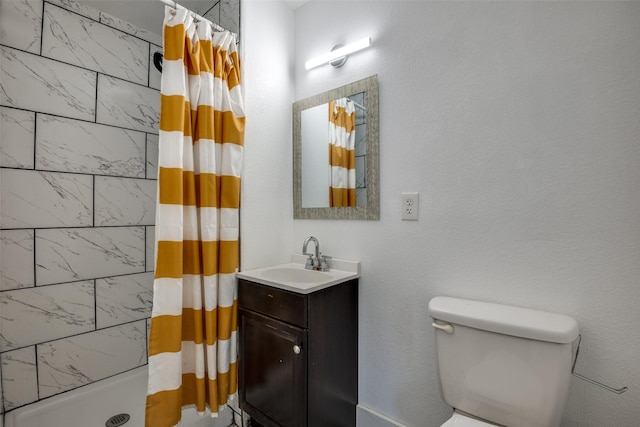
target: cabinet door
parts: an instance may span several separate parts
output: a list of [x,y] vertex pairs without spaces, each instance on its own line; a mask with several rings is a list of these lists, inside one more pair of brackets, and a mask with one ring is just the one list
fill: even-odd
[[302,329],[259,314],[251,311],[240,309],[241,322],[240,329],[240,375],[241,401],[244,409],[258,422],[266,427],[276,426],[287,427],[306,427],[307,399],[306,368],[306,331]]

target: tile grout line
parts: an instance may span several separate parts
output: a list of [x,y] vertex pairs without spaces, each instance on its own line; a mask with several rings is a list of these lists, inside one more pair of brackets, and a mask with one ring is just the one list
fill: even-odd
[[40,389],[39,366],[38,347],[37,343],[33,345],[35,358],[36,379],[37,401],[41,400],[40,395]]
[[95,87],[94,116],[94,123],[98,123],[98,100],[100,81],[100,73],[96,71],[96,83]]
[[52,339],[44,340],[46,341],[39,342],[5,350],[0,354],[4,354],[9,352],[26,349],[30,347],[36,347],[43,344],[47,344],[52,343],[57,341],[61,341],[80,336],[106,330],[113,328],[118,328],[125,325],[130,325],[134,324],[138,322],[145,322],[145,329],[146,327],[146,320],[151,318],[149,317],[145,317],[138,319],[132,320],[128,320],[125,322],[112,325],[100,328],[94,325],[94,329],[81,332],[74,333],[74,334]]
[[[58,114],[32,110],[25,108],[9,105],[0,105],[0,107],[7,108],[13,110],[23,111],[27,112],[36,113],[39,115],[43,115],[68,120],[81,122],[89,124],[94,124],[111,128],[119,129],[131,132],[142,133],[146,133],[154,135],[159,135],[159,133],[150,132],[147,130],[143,130],[131,128],[110,124],[103,123],[80,118],[60,115]],[[149,88],[155,90],[157,89],[151,88]]]
[[97,297],[97,279],[93,279],[94,293],[94,331],[98,330],[97,312],[98,308]]
[[36,236],[36,233],[37,229],[33,228],[33,243],[32,241],[33,247],[33,287],[35,288],[37,285],[37,266],[36,245],[37,240]]
[[1,166],[0,169],[6,170],[25,171],[30,171],[50,173],[67,174],[74,175],[93,176],[118,179],[117,178],[128,180],[157,181],[157,178],[150,178],[120,175],[116,175],[96,174],[95,171],[86,172],[64,171],[49,169],[11,167],[10,167]]
[[92,175],[92,228],[96,228],[95,216],[96,218],[96,208],[95,210],[96,202],[96,175]]
[[33,139],[32,144],[33,142],[33,170],[36,170],[37,154],[37,137],[38,125],[37,127],[38,119],[38,113],[36,112],[32,112],[33,114],[34,126]]
[[43,45],[44,33],[44,28],[45,8],[45,3],[43,0],[42,5],[42,9],[40,27],[41,31],[40,36],[40,49],[38,53],[38,56],[42,56]]

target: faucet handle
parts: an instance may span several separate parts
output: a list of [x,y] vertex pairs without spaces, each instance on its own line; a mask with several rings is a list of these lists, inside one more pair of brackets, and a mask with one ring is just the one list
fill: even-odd
[[308,257],[305,264],[305,269],[313,269],[314,265],[313,255],[312,254],[308,254]]
[[321,271],[329,271],[329,268],[328,261],[333,258],[330,256],[320,254],[320,265]]

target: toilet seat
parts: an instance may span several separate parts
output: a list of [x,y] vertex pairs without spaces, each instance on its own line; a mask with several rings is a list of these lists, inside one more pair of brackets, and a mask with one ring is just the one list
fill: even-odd
[[495,427],[496,425],[491,423],[482,421],[477,419],[466,416],[454,411],[452,417],[447,420],[441,427],[491,427],[491,426]]

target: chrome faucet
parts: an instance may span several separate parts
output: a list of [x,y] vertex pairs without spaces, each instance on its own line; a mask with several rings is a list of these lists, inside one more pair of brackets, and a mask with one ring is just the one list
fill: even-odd
[[[308,236],[305,240],[303,244],[302,252],[309,257],[306,261],[305,268],[314,270],[323,271],[328,271],[329,267],[326,261],[332,257],[322,255],[319,248],[319,243],[317,239],[312,236]],[[315,248],[315,254],[308,253],[307,250],[308,244],[313,241]]]

